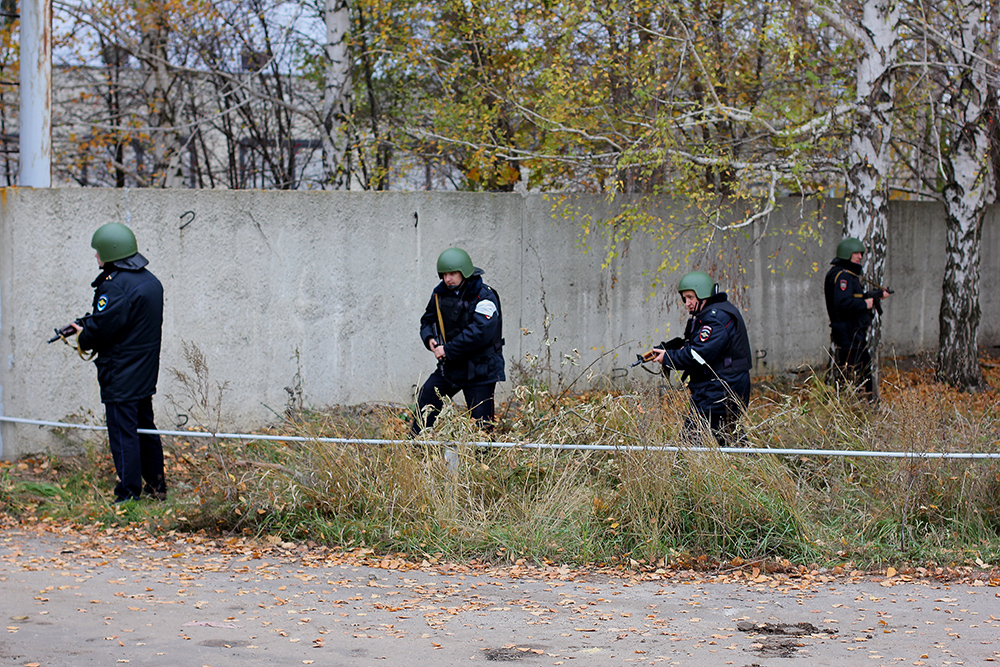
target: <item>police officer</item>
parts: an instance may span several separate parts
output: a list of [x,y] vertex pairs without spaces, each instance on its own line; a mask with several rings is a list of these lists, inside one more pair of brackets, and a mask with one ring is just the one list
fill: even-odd
[[[736,421],[748,405],[751,386],[749,372],[752,362],[748,333],[741,313],[707,273],[700,271],[687,273],[680,281],[678,289],[683,304],[691,315],[686,327],[683,342],[678,342],[676,349],[658,350],[655,360],[663,364],[665,372],[672,370],[682,371],[688,378],[688,387],[696,414],[708,422],[718,442],[722,445],[732,437]],[[686,430],[693,432],[695,428],[694,420],[689,417],[685,422]]]
[[81,349],[94,351],[102,402],[105,406],[109,444],[118,479],[114,492],[117,503],[138,499],[143,494],[158,500],[166,499],[163,450],[159,435],[139,434],[136,429],[155,429],[152,401],[158,376],[163,304],[162,284],[146,267],[149,261],[138,252],[135,236],[129,228],[119,223],[108,223],[96,230],[91,243],[102,271],[94,281],[93,315],[74,325],[79,334],[78,341]]
[[872,358],[868,349],[867,336],[877,301],[889,297],[889,292],[880,289],[865,292],[862,281],[862,263],[865,250],[863,243],[857,238],[847,237],[838,244],[836,255],[826,276],[824,284],[826,306],[830,322],[831,338],[834,348],[834,371],[837,378],[863,387],[869,397],[873,396]]
[[[441,396],[452,397],[461,390],[472,416],[489,429],[494,419],[494,395],[496,383],[505,380],[502,329],[502,316],[499,297],[482,279],[483,270],[475,267],[467,252],[459,248],[448,248],[439,255],[436,267],[441,282],[435,287],[420,322],[420,337],[424,345],[438,361],[438,366],[423,385],[418,396],[418,414],[411,427],[412,434],[418,433],[423,425],[432,427],[443,404]],[[425,424],[421,423],[428,405]]]

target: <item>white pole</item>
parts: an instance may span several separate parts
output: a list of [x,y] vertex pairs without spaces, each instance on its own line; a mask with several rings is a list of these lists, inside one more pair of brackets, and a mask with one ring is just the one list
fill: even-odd
[[[464,443],[436,440],[408,440],[293,436],[262,434],[144,429],[136,429],[140,433],[195,438],[201,437],[223,439],[257,440],[287,442],[316,442],[346,444],[386,445],[390,444],[445,446],[445,460],[450,470],[457,471],[459,454],[455,446],[461,444],[483,448],[504,448],[564,451],[573,450],[583,451],[634,452],[718,453],[758,455],[810,456],[922,459],[1000,459],[1000,451],[980,452],[954,452],[855,450],[802,449],[672,445],[614,445],[555,443],[529,443],[486,441],[472,441]],[[108,427],[92,425],[11,417],[0,415],[0,423],[9,423],[100,431],[105,431]]]
[[51,0],[22,0],[20,15],[21,22],[20,33],[20,175],[19,182],[20,186],[46,188],[51,186],[51,117],[52,9]]

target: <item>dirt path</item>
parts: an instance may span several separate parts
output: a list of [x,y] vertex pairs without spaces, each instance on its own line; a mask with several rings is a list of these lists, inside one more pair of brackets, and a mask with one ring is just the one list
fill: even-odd
[[507,662],[529,665],[683,665],[688,666],[977,665],[1000,660],[1000,589],[988,578],[961,584],[879,577],[786,577],[749,574],[709,580],[694,572],[665,572],[653,581],[561,569],[514,567],[494,569],[428,564],[418,567],[386,559],[379,568],[359,564],[358,555],[280,544],[253,545],[249,543],[178,536],[171,542],[138,537],[128,531],[90,531],[14,526],[0,532],[0,595],[6,630],[0,637],[0,665],[22,666],[131,665],[222,666],[235,665],[460,665]]

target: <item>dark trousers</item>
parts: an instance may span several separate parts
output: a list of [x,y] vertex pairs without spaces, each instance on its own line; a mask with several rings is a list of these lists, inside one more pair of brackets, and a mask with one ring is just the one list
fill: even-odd
[[863,386],[865,392],[871,397],[873,390],[872,359],[867,347],[842,347],[836,346],[834,377],[836,381],[842,381],[854,386]]
[[[155,429],[152,401],[150,397],[144,399],[105,404],[109,443],[118,479],[114,492],[117,500],[139,499],[143,491],[158,498],[165,498],[166,489],[162,443],[158,435],[137,433],[137,429]],[[145,479],[145,489],[142,483]]]
[[697,409],[685,417],[683,427],[687,440],[693,445],[701,445],[699,433],[706,422],[719,446],[734,446],[739,445],[742,439],[738,433],[738,421],[743,411],[719,408],[703,412]]
[[418,414],[411,426],[411,433],[415,435],[421,431],[420,416],[426,406],[431,406],[424,425],[429,428],[433,426],[443,405],[442,396],[453,397],[461,390],[473,418],[481,422],[483,428],[490,430],[495,417],[494,396],[496,383],[491,383],[467,386],[456,385],[447,379],[439,368],[425,382],[418,395]]

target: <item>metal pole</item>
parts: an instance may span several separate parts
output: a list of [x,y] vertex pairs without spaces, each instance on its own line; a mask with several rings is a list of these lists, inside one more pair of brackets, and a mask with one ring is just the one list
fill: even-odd
[[22,0],[20,16],[20,131],[19,148],[20,171],[19,186],[46,188],[51,187],[51,137],[52,9],[51,0]]
[[[939,452],[805,449],[671,445],[610,445],[571,443],[536,443],[481,441],[458,442],[437,440],[415,440],[318,437],[242,433],[138,429],[139,433],[164,435],[191,438],[206,438],[292,442],[315,442],[343,444],[386,445],[391,444],[441,446],[445,447],[445,460],[449,468],[456,471],[459,459],[456,445],[461,444],[483,448],[505,448],[562,451],[605,451],[614,453],[633,452],[718,453],[756,455],[806,456],[915,459],[1000,459],[1000,451],[984,452]],[[108,429],[104,426],[10,417],[0,415],[0,423],[9,423],[100,431]]]

